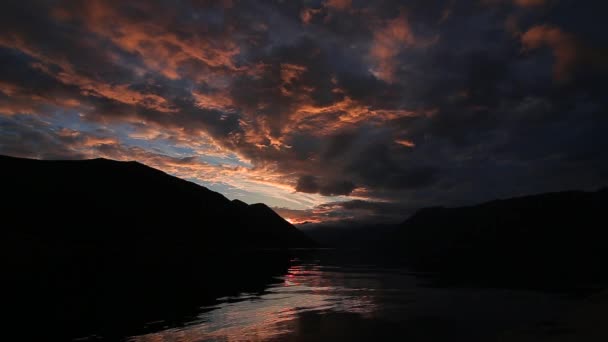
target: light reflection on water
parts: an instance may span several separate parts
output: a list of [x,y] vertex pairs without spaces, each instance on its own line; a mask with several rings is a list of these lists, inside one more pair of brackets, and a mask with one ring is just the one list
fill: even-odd
[[333,267],[325,267],[313,264],[292,265],[285,276],[281,277],[281,282],[270,286],[263,295],[243,294],[237,297],[226,297],[218,299],[221,303],[215,306],[203,308],[199,320],[185,327],[166,330],[156,333],[133,337],[131,341],[145,342],[168,341],[244,341],[267,340],[290,332],[290,323],[300,314],[313,311],[320,312],[332,311],[356,313],[366,317],[372,317],[376,309],[376,305],[371,295],[375,290],[374,286],[378,286],[374,279],[374,274],[352,272],[346,273],[342,269],[337,270]]
[[[340,267],[310,263],[291,265],[287,274],[281,277],[262,294],[242,294],[238,296],[220,298],[217,305],[202,308],[197,320],[183,327],[132,337],[128,341],[139,342],[165,342],[224,341],[311,340],[328,339],[326,329],[354,329],[352,337],[364,339],[364,333],[374,336],[376,329],[388,330],[397,327],[392,333],[404,334],[399,339],[418,335],[407,335],[408,331],[420,330],[423,337],[430,333],[468,333],[472,339],[483,336],[484,332],[493,332],[551,319],[552,314],[568,304],[568,300],[559,296],[532,292],[490,289],[449,289],[429,288],[424,281],[406,270],[356,266]],[[329,336],[344,337],[331,332]],[[421,327],[429,324],[428,332]]]

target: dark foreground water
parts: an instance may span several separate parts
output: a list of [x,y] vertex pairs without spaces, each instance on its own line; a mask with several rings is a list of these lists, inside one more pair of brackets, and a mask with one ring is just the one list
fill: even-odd
[[[573,332],[565,322],[572,311],[586,303],[584,296],[561,293],[550,293],[539,291],[492,288],[436,287],[427,275],[414,273],[405,268],[376,261],[363,262],[361,257],[336,257],[336,251],[320,251],[306,256],[292,259],[286,274],[276,276],[260,291],[219,298],[211,305],[200,307],[197,314],[176,327],[159,322],[149,322],[155,328],[146,333],[128,337],[129,341],[147,342],[176,341],[439,341],[490,341],[565,340]],[[237,277],[240,269],[233,269],[234,281],[248,281]]]

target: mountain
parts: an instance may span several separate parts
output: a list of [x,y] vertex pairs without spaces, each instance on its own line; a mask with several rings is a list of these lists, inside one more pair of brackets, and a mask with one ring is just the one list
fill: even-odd
[[299,226],[307,235],[324,247],[345,249],[370,249],[375,250],[384,248],[384,244],[386,236],[394,232],[399,226],[395,224],[358,224],[354,222],[349,222],[349,224],[334,225],[330,224],[316,225],[308,227],[304,225]]
[[79,240],[94,243],[105,241],[118,244],[125,242],[151,243],[160,242],[164,245],[171,243],[190,245],[197,248],[214,248],[305,247],[314,245],[310,239],[263,204],[248,205],[240,201],[231,201],[220,194],[136,162],[123,162],[101,159],[74,161],[47,161],[0,157],[0,166],[2,173],[0,180],[3,196],[7,200],[2,209],[3,220],[11,223],[9,230],[55,239]]
[[311,247],[314,242],[263,204],[248,205],[238,200],[231,201],[220,194],[136,162],[121,162],[103,159],[75,161],[43,161],[0,156],[1,221],[0,261],[7,289],[3,298],[4,307],[10,318],[7,325],[25,340],[67,340],[94,335],[109,340],[149,331],[151,321],[166,326],[179,325],[187,317],[196,317],[201,305],[213,303],[216,298],[246,292],[261,292],[287,271],[291,257],[287,247]]
[[542,194],[494,201],[472,206],[453,208],[434,207],[420,210],[400,225],[399,229],[390,238],[409,262],[421,269],[439,271],[463,277],[475,277],[502,281],[551,282],[557,286],[564,284],[573,285],[577,282],[588,284],[607,278],[608,274],[605,269],[605,262],[608,258],[607,239],[608,188],[594,192],[572,191]]

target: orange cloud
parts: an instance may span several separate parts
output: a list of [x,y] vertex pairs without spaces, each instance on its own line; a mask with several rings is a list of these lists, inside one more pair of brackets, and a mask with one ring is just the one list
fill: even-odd
[[[108,39],[124,50],[141,56],[146,66],[151,69],[160,72],[165,76],[171,79],[180,78],[180,65],[190,59],[199,61],[212,68],[223,68],[235,71],[244,69],[238,68],[233,61],[234,57],[240,53],[238,45],[229,39],[227,35],[213,39],[209,36],[196,31],[189,32],[181,37],[165,28],[170,27],[172,16],[168,13],[162,17],[166,22],[158,22],[158,20],[136,20],[124,16],[123,12],[117,10],[107,3],[100,1],[89,1],[86,6],[84,22],[91,31]],[[147,4],[139,4],[138,7],[148,7],[153,5]]]
[[82,95],[107,98],[122,103],[132,105],[137,105],[162,112],[177,112],[177,109],[172,107],[166,99],[158,95],[143,93],[130,89],[129,84],[123,84],[113,85],[90,78],[77,73],[68,65],[64,65],[64,70],[57,72],[52,71],[47,65],[42,64],[38,64],[34,66],[43,72],[48,74],[54,77],[61,82],[68,85],[74,85],[80,87]]
[[307,67],[293,64],[283,63],[279,66],[281,66],[281,80],[285,83],[290,83],[295,80],[296,80],[300,77],[303,72],[307,71]]
[[307,67],[294,64],[282,63],[280,66],[280,76],[283,83],[281,86],[281,92],[285,95],[292,95],[292,91],[290,88],[293,82],[297,81],[303,73],[307,71]]
[[280,207],[272,208],[279,214],[293,224],[316,223],[328,223],[348,219],[352,219],[367,215],[374,215],[377,211],[389,209],[394,211],[396,208],[399,216],[401,212],[395,204],[389,201],[383,201],[367,197],[359,197],[351,196],[345,202],[345,197],[338,201],[332,202],[326,202],[304,210],[297,210]]
[[100,136],[85,134],[75,130],[64,128],[57,132],[58,136],[66,138],[79,139],[77,144],[73,147],[81,149],[88,148],[98,147],[101,145],[117,145],[121,143],[118,138],[106,136]]
[[[308,223],[318,223],[323,222],[321,219],[313,217],[284,217],[285,220],[294,225],[296,225]],[[278,211],[279,215],[281,215],[281,211]]]
[[415,147],[415,143],[413,141],[405,139],[398,139],[394,141],[396,143],[403,146],[410,148],[411,148]]
[[412,111],[401,109],[375,109],[350,98],[346,95],[343,99],[327,106],[318,106],[308,103],[301,104],[295,111],[290,119],[290,123],[285,131],[308,131],[316,135],[325,135],[348,126],[352,126],[364,122],[373,122],[380,123],[403,117],[417,116],[419,114]]
[[4,81],[0,81],[0,93],[5,95],[7,99],[0,97],[0,114],[8,115],[12,115],[20,113],[32,113],[36,111],[35,101],[31,101],[31,100],[28,96],[24,97],[21,93],[22,89],[15,85]]
[[406,16],[403,13],[397,17],[389,20],[381,27],[374,31],[372,45],[370,53],[371,57],[375,64],[371,71],[376,77],[389,83],[394,82],[394,74],[398,66],[396,58],[403,49],[405,47],[415,43],[415,39]]
[[60,93],[46,94],[32,94],[32,92],[20,86],[4,81],[0,81],[0,92],[8,98],[0,99],[0,114],[11,115],[22,113],[29,114],[38,113],[41,106],[55,106],[61,108],[75,108],[81,105],[79,101],[70,97]]
[[227,92],[223,91],[212,93],[205,93],[194,91],[191,93],[195,100],[196,106],[200,108],[205,109],[216,110],[226,112],[230,112],[234,111],[234,104],[232,99]]
[[352,4],[352,0],[328,0],[325,4],[326,7],[331,8],[335,10],[344,11],[350,9]]
[[[143,93],[130,89],[128,84],[120,84],[116,85],[107,83],[87,76],[79,72],[64,58],[51,56],[47,55],[25,42],[21,37],[13,35],[9,37],[0,38],[0,46],[4,46],[12,49],[16,49],[40,61],[31,66],[67,85],[74,85],[80,88],[83,95],[101,97],[106,98],[123,103],[133,105],[137,105],[163,112],[175,112],[176,110],[169,104],[167,100],[160,96],[155,94],[149,94]],[[72,99],[68,102],[62,103],[74,106],[78,101]],[[15,89],[10,90],[14,93]]]
[[22,102],[0,100],[0,114],[7,115],[13,115],[23,113],[29,114],[37,112],[38,107],[26,101]]
[[255,146],[259,149],[263,149],[271,147],[278,149],[291,147],[284,143],[284,136],[275,136],[272,131],[270,123],[268,118],[264,116],[254,116],[248,119],[250,121],[241,120],[240,125],[244,132],[244,141],[249,144]]
[[319,14],[321,11],[321,9],[305,8],[300,12],[300,18],[303,24],[308,24],[311,22],[315,15]]
[[556,27],[545,25],[540,25],[532,27],[521,36],[521,41],[525,50],[536,49],[547,45],[552,51],[555,58],[555,63],[553,69],[555,79],[560,80],[564,80],[568,78],[576,63],[579,56],[579,47],[573,35],[567,33]]

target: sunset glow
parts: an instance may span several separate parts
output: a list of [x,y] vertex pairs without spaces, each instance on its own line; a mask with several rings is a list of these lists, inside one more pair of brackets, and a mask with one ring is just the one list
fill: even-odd
[[30,7],[3,3],[0,43],[0,154],[43,159],[81,159],[102,157],[120,160],[135,160],[248,203],[265,202],[293,224],[328,222],[354,219],[393,221],[422,206],[439,203],[458,204],[523,193],[586,187],[606,179],[605,164],[591,148],[606,146],[606,138],[596,132],[607,123],[597,117],[606,110],[605,94],[596,86],[607,71],[605,41],[589,18],[573,26],[563,18],[575,21],[598,11],[548,0],[392,1],[319,0],[315,1],[199,1],[169,2],[95,0],[91,1],[32,2]]

